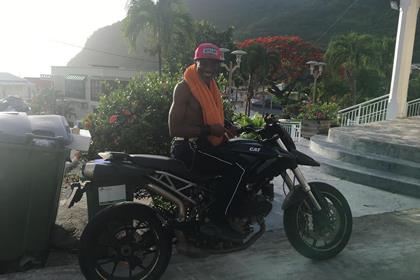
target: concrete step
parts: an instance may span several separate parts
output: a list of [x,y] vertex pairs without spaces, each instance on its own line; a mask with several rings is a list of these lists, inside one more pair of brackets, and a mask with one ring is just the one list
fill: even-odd
[[[394,136],[390,131],[388,134],[386,130],[380,134],[373,130],[377,127],[372,126],[370,127],[366,126],[364,127],[355,127],[351,129],[347,128],[336,128],[330,129],[329,134],[328,141],[333,142],[349,150],[354,150],[361,154],[368,153],[370,154],[385,155],[389,157],[413,162],[420,163],[420,147],[414,143],[407,142],[401,137]],[[372,127],[372,131],[368,130]]]
[[392,192],[416,197],[420,197],[420,180],[415,178],[410,177],[375,169],[364,167],[350,163],[344,162],[341,160],[330,159],[322,157],[317,157],[317,159],[321,164],[321,168],[324,172],[339,178],[356,183],[373,187]]
[[420,179],[420,163],[415,162],[402,159],[394,158],[385,155],[366,152],[362,153],[357,149],[350,149],[333,142],[329,141],[327,137],[322,135],[316,135],[311,138],[310,146],[311,150],[320,155],[327,158],[356,165],[379,170],[404,176]]

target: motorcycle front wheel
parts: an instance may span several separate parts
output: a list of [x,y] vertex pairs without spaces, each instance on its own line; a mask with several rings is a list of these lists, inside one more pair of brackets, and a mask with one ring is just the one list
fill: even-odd
[[87,225],[82,234],[80,241],[79,264],[83,275],[89,280],[117,279],[121,280],[130,279],[146,280],[159,279],[165,270],[169,262],[171,255],[172,247],[170,238],[157,217],[153,210],[146,206],[135,203],[124,203],[112,206],[105,209],[96,215]]
[[306,257],[319,260],[332,258],[342,251],[348,242],[352,231],[352,215],[348,203],[342,194],[332,186],[321,182],[314,182],[309,184],[313,190],[315,196],[324,208],[320,211],[315,210],[312,204],[308,197],[296,203],[284,211],[284,228],[288,239],[293,247],[301,254]]

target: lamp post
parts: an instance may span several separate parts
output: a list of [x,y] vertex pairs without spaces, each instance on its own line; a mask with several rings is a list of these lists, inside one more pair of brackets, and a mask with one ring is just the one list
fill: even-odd
[[[236,61],[235,66],[232,61],[230,61],[228,66],[226,63],[222,63],[221,66],[223,66],[228,72],[228,86],[226,92],[227,95],[229,95],[231,91],[232,85],[232,78],[233,74],[236,69],[240,68],[241,60],[241,58],[242,56],[247,54],[245,51],[241,50],[235,50],[230,53],[236,56]],[[224,54],[230,51],[230,50],[225,48],[221,48],[221,50],[223,53]]]
[[313,61],[309,61],[305,64],[309,65],[310,69],[310,74],[314,77],[313,96],[312,101],[313,99],[313,103],[315,103],[316,91],[317,83],[317,79],[321,76],[323,69],[323,67],[327,64],[323,62]]
[[390,0],[390,4],[391,8],[395,10],[399,10],[400,6],[400,0]]

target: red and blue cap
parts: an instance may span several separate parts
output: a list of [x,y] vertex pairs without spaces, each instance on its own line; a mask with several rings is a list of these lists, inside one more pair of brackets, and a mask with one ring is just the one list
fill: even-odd
[[211,59],[215,60],[222,61],[224,60],[222,51],[221,51],[219,47],[214,44],[210,43],[202,43],[197,47],[195,51],[194,60],[205,59]]

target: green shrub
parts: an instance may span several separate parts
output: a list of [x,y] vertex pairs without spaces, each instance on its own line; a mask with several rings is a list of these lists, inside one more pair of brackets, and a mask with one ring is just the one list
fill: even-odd
[[168,114],[172,99],[172,92],[181,75],[169,76],[171,75],[164,75],[160,78],[156,73],[146,75],[143,79],[138,77],[132,80],[126,88],[117,90],[106,96],[101,97],[98,109],[95,113],[89,115],[85,120],[85,126],[90,130],[93,143],[90,148],[89,155],[91,157],[102,151],[123,151],[129,153],[138,153],[167,155],[169,153],[170,141],[167,122]]
[[308,103],[303,105],[300,110],[300,113],[297,118],[301,120],[336,120],[337,116],[338,109],[338,105],[335,103],[329,102],[331,103]]

